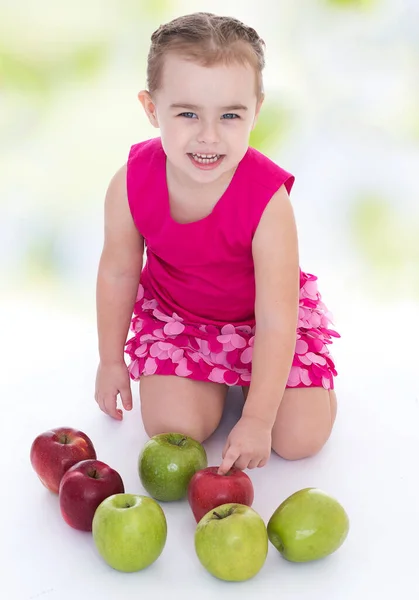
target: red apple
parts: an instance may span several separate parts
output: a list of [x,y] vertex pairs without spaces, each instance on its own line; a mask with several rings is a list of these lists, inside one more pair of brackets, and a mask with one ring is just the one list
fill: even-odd
[[65,521],[73,528],[86,531],[91,531],[93,518],[96,510],[100,503],[108,497],[115,494],[124,493],[124,484],[119,473],[106,464],[98,460],[88,459],[73,465],[64,475],[59,486],[59,497],[61,513]]
[[69,427],[59,427],[47,431],[37,436],[32,444],[30,452],[30,458],[32,466],[45,487],[54,493],[58,493],[60,482],[65,472],[73,465],[83,460],[96,458],[96,452],[92,442],[85,433]]
[[217,474],[219,467],[212,466],[198,471],[192,477],[188,487],[188,500],[197,523],[209,511],[223,504],[231,503],[240,504],[251,506],[254,498],[254,491],[252,483],[250,479],[244,472],[234,466],[224,475]]

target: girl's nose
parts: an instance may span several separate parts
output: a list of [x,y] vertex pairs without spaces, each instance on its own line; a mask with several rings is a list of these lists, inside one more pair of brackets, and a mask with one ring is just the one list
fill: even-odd
[[198,136],[198,142],[209,144],[207,145],[218,143],[219,141],[219,137],[216,126],[213,124],[207,123],[203,123],[200,129]]

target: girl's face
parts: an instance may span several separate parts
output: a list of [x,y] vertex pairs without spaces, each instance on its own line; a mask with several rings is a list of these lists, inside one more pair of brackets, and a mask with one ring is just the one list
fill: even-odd
[[164,63],[161,86],[152,98],[147,91],[140,92],[139,97],[153,126],[160,128],[162,144],[171,167],[183,183],[213,183],[226,174],[231,174],[247,151],[250,133],[255,124],[262,102],[258,100],[256,93],[256,74],[251,66],[236,64],[225,65],[221,64],[210,67],[204,67],[174,54],[167,54]]

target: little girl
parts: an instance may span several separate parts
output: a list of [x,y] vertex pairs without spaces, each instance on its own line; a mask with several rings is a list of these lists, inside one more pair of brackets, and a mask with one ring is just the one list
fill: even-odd
[[[289,197],[295,178],[257,150],[249,147],[249,136],[256,123],[263,101],[264,42],[254,30],[235,19],[202,12],[177,18],[154,32],[148,58],[148,88],[137,95],[151,124],[160,130],[160,136],[132,146],[126,163],[112,178],[105,198],[105,239],[98,272],[97,303],[100,364],[97,371],[95,399],[103,411],[120,420],[123,412],[116,406],[119,393],[124,410],[132,409],[130,378],[140,382],[141,411],[145,429],[149,437],[164,432],[180,432],[202,442],[214,432],[221,418],[228,386],[242,385],[245,400],[242,416],[230,433],[223,450],[219,473],[226,473],[233,464],[241,469],[265,466],[272,449],[284,459],[299,459],[318,453],[329,437],[337,413],[333,381],[336,371],[327,346],[337,333],[330,329],[330,317],[317,290],[316,277],[300,271],[295,221]],[[124,360],[124,347],[131,360],[128,368]],[[126,342],[130,324],[134,335]],[[143,268],[143,250],[148,258]]]

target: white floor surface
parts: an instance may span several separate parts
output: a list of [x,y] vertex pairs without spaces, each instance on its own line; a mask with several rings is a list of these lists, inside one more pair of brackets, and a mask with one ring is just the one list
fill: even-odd
[[[350,516],[351,526],[347,541],[333,556],[306,565],[287,563],[270,544],[266,565],[254,579],[238,584],[221,582],[208,574],[198,562],[193,545],[195,522],[186,501],[162,504],[168,521],[168,541],[161,557],[149,569],[133,574],[118,573],[107,566],[97,554],[91,534],[72,530],[61,518],[57,497],[42,487],[28,461],[31,442],[43,430],[62,425],[77,427],[92,437],[99,457],[120,472],[128,492],[145,493],[137,475],[137,456],[147,438],[141,423],[137,389],[134,385],[135,407],[119,424],[100,412],[92,399],[96,361],[96,342],[93,318],[82,319],[56,307],[11,298],[2,307],[1,399],[3,417],[0,421],[1,492],[0,497],[1,529],[1,597],[8,600],[98,600],[159,598],[203,600],[259,598],[281,600],[355,600],[359,598],[417,600],[419,593],[419,482],[419,396],[418,392],[417,313],[410,306],[396,307],[393,315],[369,313],[364,304],[355,324],[352,313],[340,322],[339,330],[345,334],[334,352],[340,373],[336,386],[339,403],[338,418],[330,440],[318,456],[297,462],[286,462],[273,454],[266,468],[248,472],[255,487],[254,507],[267,522],[275,508],[291,493],[308,486],[320,487],[338,498]],[[218,464],[226,434],[239,416],[241,404],[239,390],[233,388],[220,428],[205,445],[210,464]],[[379,326],[384,317],[392,326],[385,332]],[[411,323],[411,331],[399,322]]]

